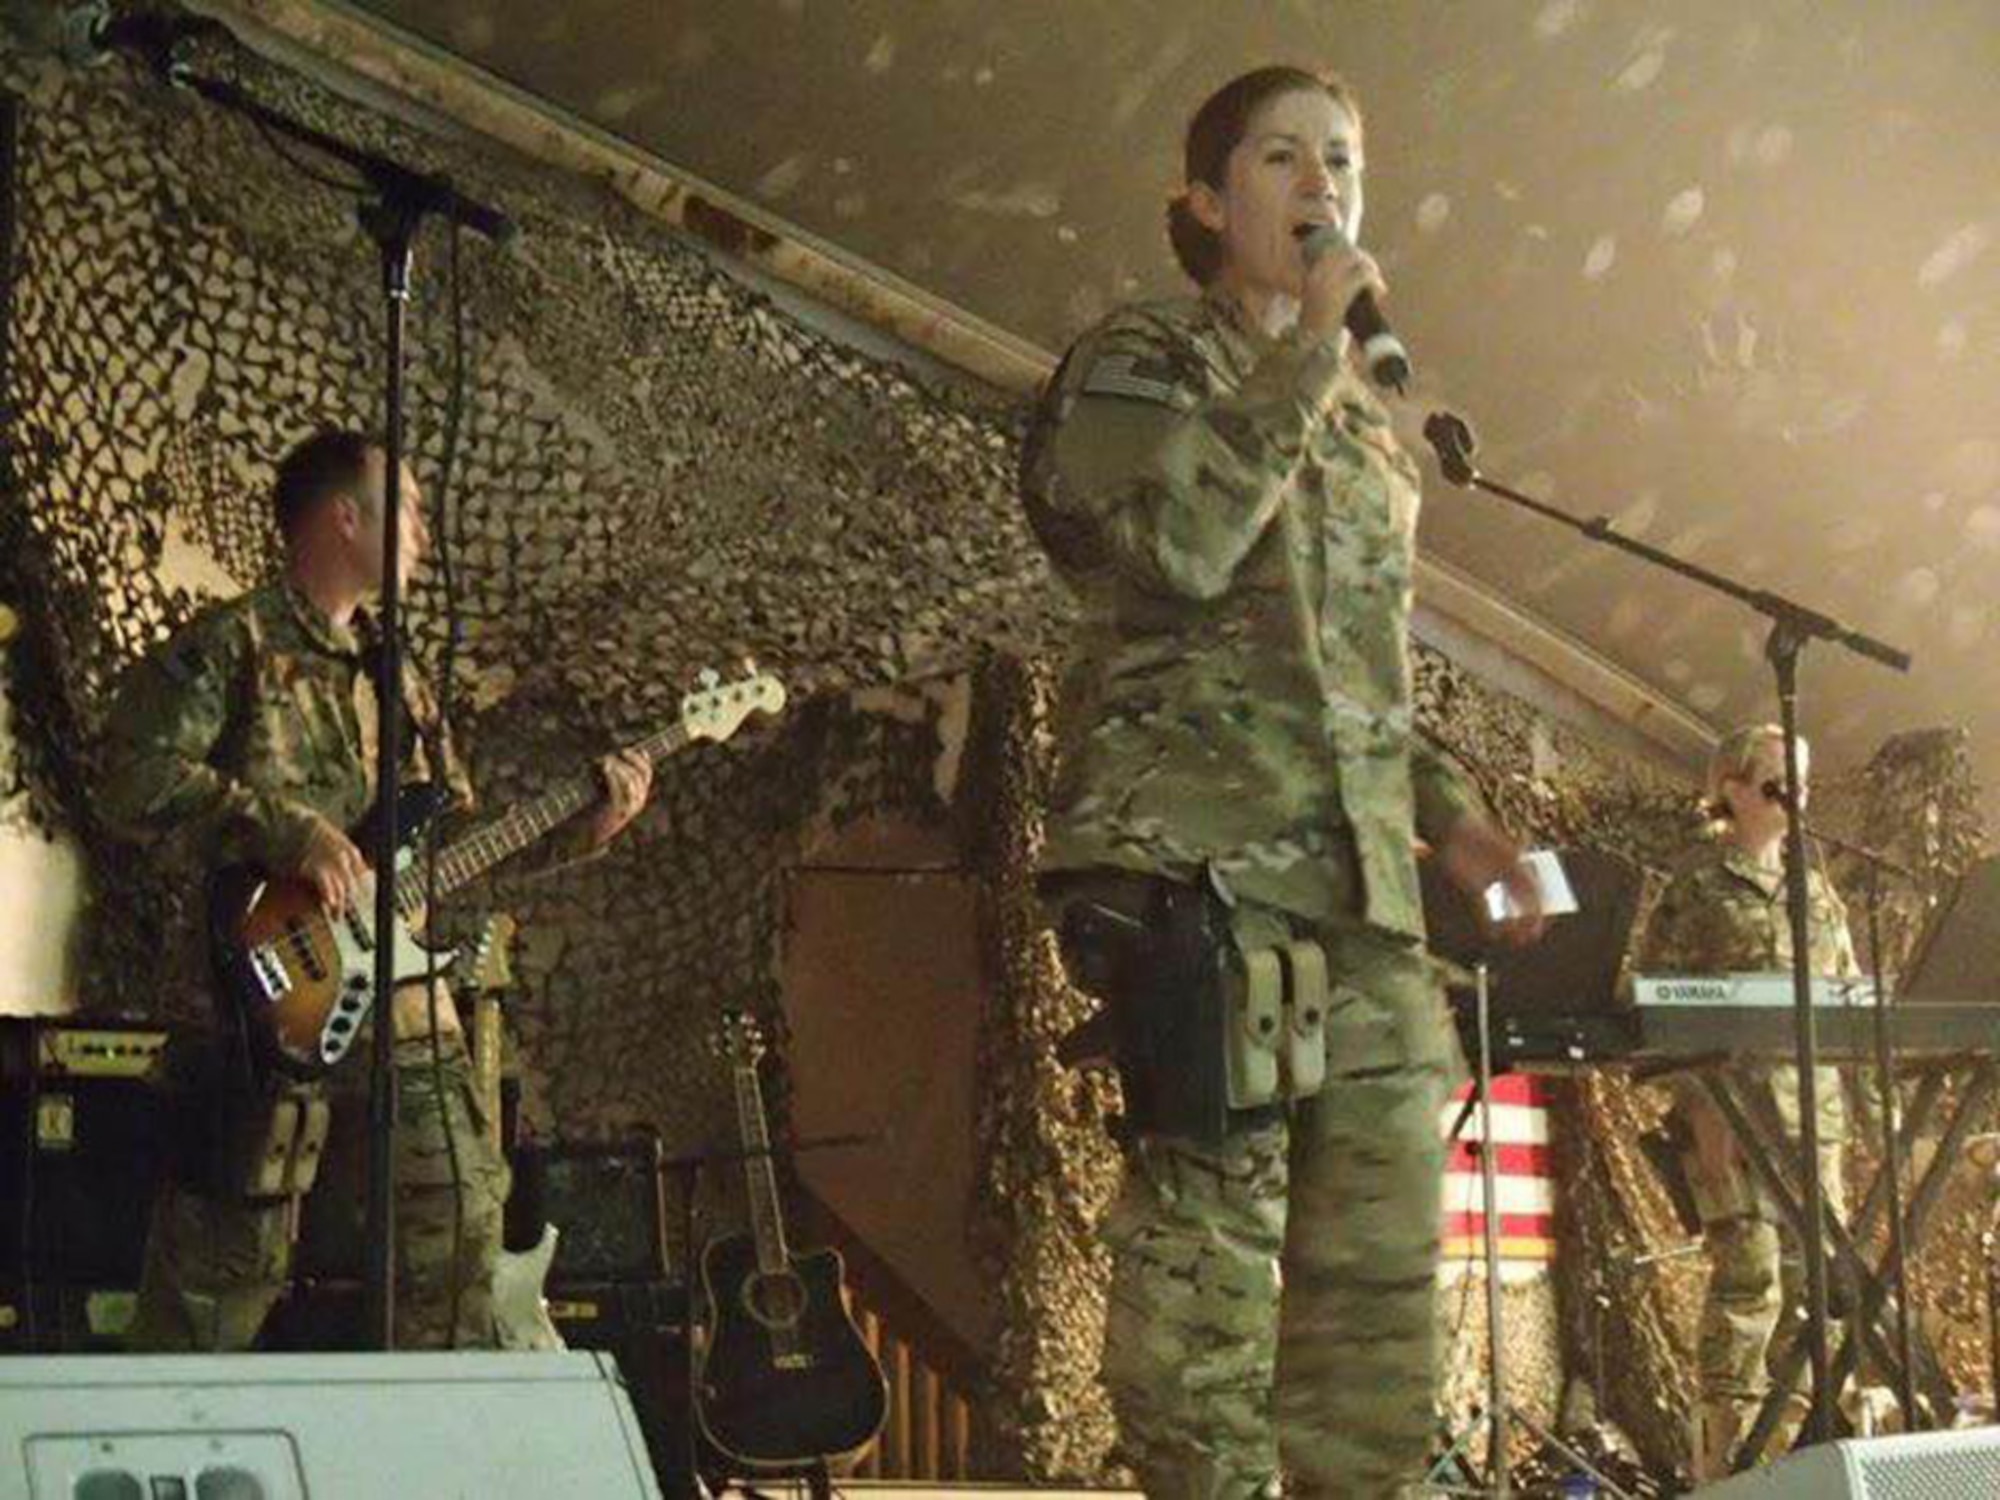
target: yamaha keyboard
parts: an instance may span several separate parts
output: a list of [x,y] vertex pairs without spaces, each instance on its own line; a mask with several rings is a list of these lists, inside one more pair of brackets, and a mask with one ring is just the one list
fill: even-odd
[[[1709,976],[1638,976],[1633,983],[1634,1005],[1642,1011],[1725,1009],[1753,1011],[1776,1007],[1789,1010],[1795,1003],[1794,984],[1792,974],[1756,972]],[[1827,978],[1814,976],[1810,981],[1815,1012],[1873,1006],[1875,995],[1873,981],[1860,978]]]
[[[1670,1062],[1736,1054],[1780,1062],[1793,1056],[1796,1038],[1791,975],[1757,973],[1716,976],[1641,975],[1632,982],[1630,1003],[1567,1016],[1539,1008],[1532,1013],[1509,1008],[1503,988],[1496,991],[1491,1007],[1495,1052],[1519,1063]],[[1886,1013],[1890,1038],[1899,1057],[1921,1058],[1961,1054],[2000,1056],[2000,1004],[1929,1002],[1891,1003]],[[1828,1062],[1867,1061],[1875,1056],[1874,986],[1865,980],[1815,978],[1812,982],[1818,1049]]]

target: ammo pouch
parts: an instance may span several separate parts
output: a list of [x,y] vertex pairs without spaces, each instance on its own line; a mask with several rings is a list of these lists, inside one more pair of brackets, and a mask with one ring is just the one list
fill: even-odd
[[171,1164],[175,1181],[199,1195],[220,1200],[271,1201],[303,1196],[315,1182],[330,1126],[330,1110],[323,1089],[250,1077],[226,1058],[227,1049],[205,1042],[170,1070],[168,1108],[172,1134]]
[[1325,1079],[1325,1022],[1328,1006],[1328,964],[1320,945],[1302,941],[1242,953],[1233,936],[1229,907],[1210,877],[1197,885],[1134,875],[1085,889],[1064,905],[1059,938],[1071,983],[1105,1001],[1105,1010],[1063,1040],[1058,1056],[1075,1066],[1109,1057],[1120,1073],[1128,1127],[1138,1133],[1175,1135],[1217,1145],[1236,1127],[1318,1091]]
[[262,1200],[303,1197],[315,1183],[329,1128],[330,1110],[326,1098],[318,1091],[283,1089],[246,1117],[244,1133],[229,1142],[227,1190],[245,1199]]

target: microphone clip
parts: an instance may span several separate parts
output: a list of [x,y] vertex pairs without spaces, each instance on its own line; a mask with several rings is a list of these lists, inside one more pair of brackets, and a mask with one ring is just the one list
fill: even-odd
[[1471,460],[1477,446],[1477,440],[1469,424],[1455,413],[1437,410],[1427,418],[1422,429],[1423,435],[1435,451],[1443,477],[1454,486],[1469,487],[1479,475]]
[[69,11],[64,19],[61,52],[74,63],[88,65],[114,54],[123,54],[169,85],[181,83],[186,74],[185,50],[198,42],[215,39],[235,40],[232,31],[221,22],[208,17],[176,15],[152,11],[119,14],[104,0],[92,0]]

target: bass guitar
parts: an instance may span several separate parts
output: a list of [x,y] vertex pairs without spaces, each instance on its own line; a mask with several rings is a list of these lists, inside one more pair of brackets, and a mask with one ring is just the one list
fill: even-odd
[[878,1437],[888,1413],[884,1373],[850,1318],[843,1290],[844,1262],[833,1248],[795,1254],[787,1245],[757,1070],[760,1046],[753,1022],[738,1016],[727,1027],[751,1213],[752,1233],[717,1237],[705,1246],[701,1264],[710,1322],[697,1391],[697,1415],[703,1434],[716,1449],[749,1469],[794,1469],[859,1453]]
[[[211,958],[217,995],[228,1021],[242,1028],[258,1061],[296,1078],[313,1078],[331,1069],[350,1051],[373,1004],[376,942],[373,880],[367,881],[346,913],[329,918],[310,882],[239,864],[219,871],[210,880],[208,907]],[[602,790],[594,772],[578,775],[458,839],[435,853],[435,889],[440,895],[457,888],[543,837],[598,800]],[[631,747],[655,762],[698,740],[725,741],[754,712],[776,713],[786,701],[783,686],[753,666],[739,679],[723,684],[712,670],[701,674],[702,688],[683,697],[679,722]],[[423,916],[427,882],[416,878],[416,851],[426,825],[439,809],[443,794],[428,786],[414,784],[398,796],[397,918],[384,940],[391,946],[395,984],[419,982],[448,961],[424,948],[413,935]],[[358,846],[369,851],[371,815],[356,832]]]
[[[511,954],[517,923],[509,913],[497,913],[487,919],[479,936],[462,961],[460,994],[471,998],[474,1084],[487,1125],[488,1139],[495,1151],[504,1155],[508,1146],[502,1126],[502,1058],[504,1044],[501,994],[512,985]],[[497,1347],[512,1351],[553,1352],[567,1348],[549,1313],[545,1282],[559,1242],[558,1226],[545,1222],[536,1246],[526,1251],[500,1250],[495,1265],[491,1294]]]

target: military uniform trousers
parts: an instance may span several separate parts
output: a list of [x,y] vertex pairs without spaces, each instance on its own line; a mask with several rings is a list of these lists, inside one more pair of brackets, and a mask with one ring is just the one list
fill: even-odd
[[[394,1335],[399,1348],[494,1348],[492,1282],[501,1247],[510,1169],[488,1138],[463,1037],[450,1031],[438,1037],[443,1066],[435,1071],[428,1037],[397,1041],[398,1109],[396,1151]],[[145,1352],[229,1352],[249,1348],[289,1281],[293,1253],[287,1199],[248,1199],[198,1188],[177,1175],[162,1186],[153,1206],[129,1347]],[[333,1115],[324,1162],[305,1203],[306,1236],[330,1263],[358,1269],[365,1237],[368,1087],[365,1043],[329,1083],[286,1086],[327,1092]]]
[[1365,928],[1329,932],[1262,908],[1242,906],[1234,921],[1238,943],[1248,948],[1313,936],[1327,949],[1334,986],[1328,1029],[1329,1076],[1321,1093],[1213,1148],[1168,1136],[1139,1136],[1128,1145],[1125,1183],[1104,1228],[1114,1261],[1103,1370],[1119,1417],[1122,1450],[1151,1500],[1226,1500],[1274,1492],[1281,1466],[1291,1494],[1360,1500],[1393,1495],[1420,1474],[1433,1430],[1438,1341],[1435,1302],[1444,1152],[1439,1115],[1463,1067],[1423,950]]
[[[1802,1250],[1774,1200],[1755,1178],[1705,1086],[1696,1078],[1679,1078],[1672,1086],[1676,1112],[1698,1145],[1688,1161],[1689,1182],[1702,1220],[1711,1275],[1699,1331],[1698,1364],[1704,1420],[1703,1449],[1716,1464],[1746,1435],[1770,1386],[1770,1364],[1777,1354],[1775,1334],[1788,1308],[1797,1317],[1804,1303]],[[1844,1150],[1846,1118],[1839,1070],[1828,1067],[1816,1070],[1816,1094],[1819,1101],[1820,1171],[1825,1201],[1832,1215],[1845,1217]],[[1754,1094],[1762,1092],[1795,1149],[1798,1141],[1797,1069],[1780,1065],[1734,1070],[1739,1081],[1753,1084],[1752,1108],[1763,1107]],[[1803,1415],[1804,1397],[1796,1394],[1788,1427]],[[1727,1149],[1701,1150],[1702,1138],[1727,1142]]]

